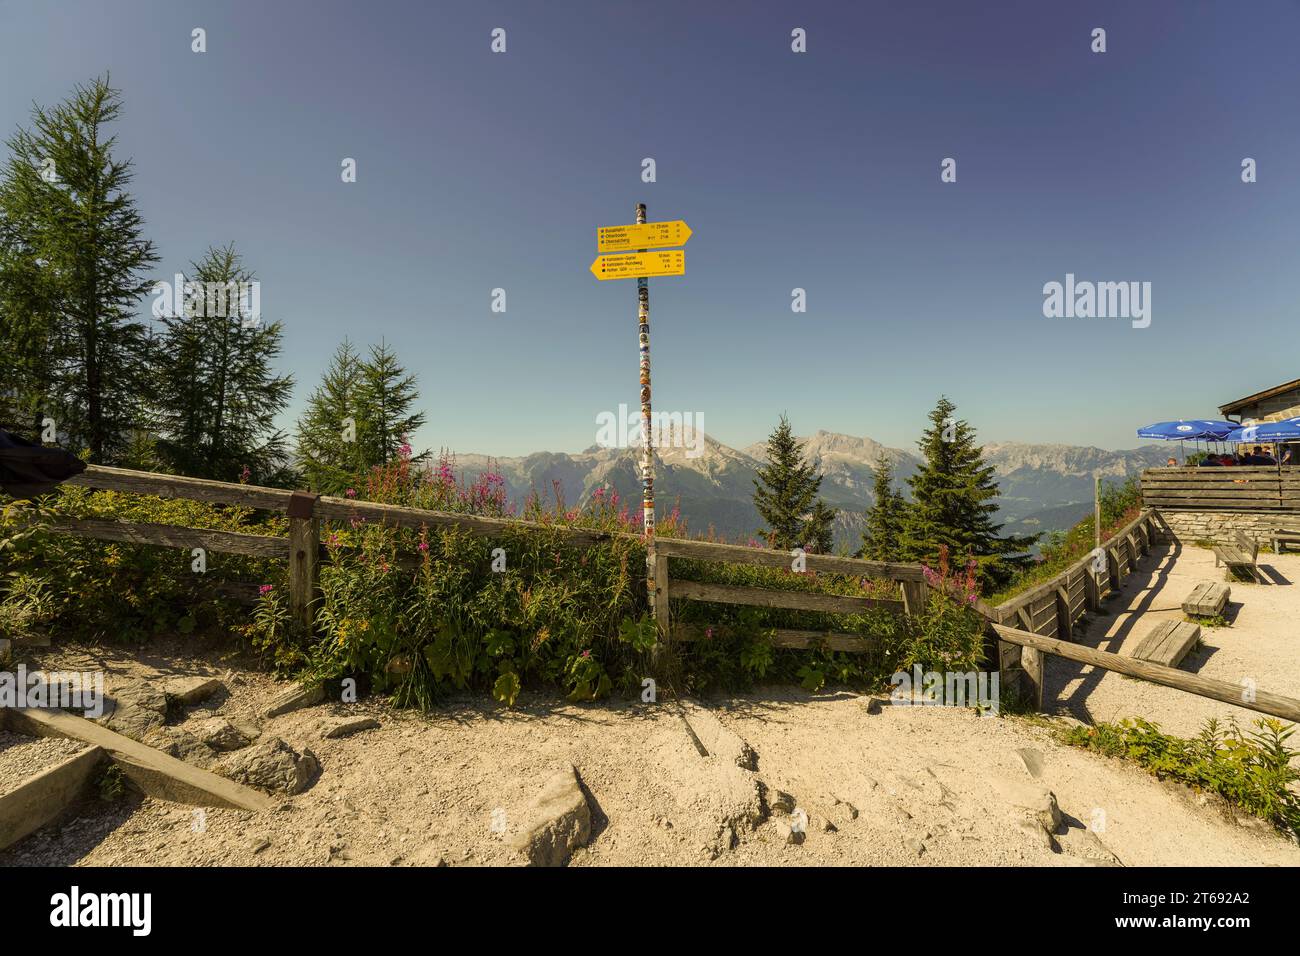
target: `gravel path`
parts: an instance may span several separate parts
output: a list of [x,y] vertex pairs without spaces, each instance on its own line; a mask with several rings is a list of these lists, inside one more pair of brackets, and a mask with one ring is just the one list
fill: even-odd
[[[182,728],[216,716],[248,722],[319,758],[321,770],[308,789],[263,812],[206,810],[130,795],[111,803],[89,798],[71,820],[41,830],[0,854],[0,865],[501,865],[519,862],[508,843],[544,782],[566,765],[576,768],[592,813],[592,836],[570,865],[1300,865],[1300,847],[1258,820],[1238,818],[1220,801],[1156,779],[1130,764],[1062,745],[1053,737],[1060,720],[980,717],[968,709],[879,706],[881,700],[846,692],[813,695],[787,687],[707,702],[714,724],[745,741],[757,755],[756,769],[743,769],[717,745],[702,757],[672,702],[583,705],[527,694],[513,711],[475,697],[449,701],[430,715],[393,710],[380,702],[326,703],[267,720],[255,715],[283,686],[227,657],[197,656],[182,644],[152,647],[147,655],[71,647],[49,653],[46,666],[105,666],[113,681],[217,673],[228,690],[175,719]],[[327,726],[344,718],[373,717],[382,726],[339,738],[324,737]],[[807,816],[801,841],[790,834],[789,825]]]
[[[1232,581],[1227,617],[1231,626],[1201,629],[1202,649],[1192,651],[1181,664],[1182,670],[1235,684],[1251,680],[1257,689],[1300,699],[1300,552],[1280,555],[1261,554],[1259,560],[1266,577],[1275,582],[1265,585]],[[1045,709],[1062,709],[1089,723],[1139,715],[1160,725],[1165,731],[1184,737],[1196,736],[1205,718],[1236,719],[1246,729],[1263,714],[1049,656],[1045,682]],[[1188,545],[1155,545],[1123,587],[1121,595],[1105,603],[1104,613],[1095,617],[1076,638],[1080,644],[1116,653],[1130,654],[1152,626],[1163,619],[1184,620],[1181,604],[1199,580],[1225,581],[1225,568],[1215,568],[1211,550]]]
[[57,738],[30,737],[0,731],[0,795],[12,792],[33,776],[57,764],[83,750],[85,745],[75,741]]

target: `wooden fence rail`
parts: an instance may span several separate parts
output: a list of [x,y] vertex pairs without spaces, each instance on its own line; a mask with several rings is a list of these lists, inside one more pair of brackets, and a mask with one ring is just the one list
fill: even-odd
[[[640,543],[640,534],[602,532],[527,521],[444,512],[254,486],[91,465],[67,483],[100,490],[194,500],[211,504],[279,513],[288,516],[288,536],[262,535],[170,525],[98,519],[60,519],[49,525],[52,531],[94,539],[212,551],[259,558],[288,560],[290,609],[294,618],[310,629],[318,601],[320,563],[329,557],[320,540],[320,522],[359,520],[403,528],[459,528],[474,534],[497,537],[524,531],[545,531],[559,534],[574,545],[590,545],[618,539]],[[903,601],[799,591],[710,584],[669,578],[670,558],[790,569],[793,560],[788,553],[701,541],[662,538],[657,540],[650,554],[650,599],[663,639],[699,637],[698,629],[670,627],[669,594],[678,599],[846,614],[881,608],[897,613],[919,614],[925,605],[927,587],[921,565],[877,562],[823,555],[805,555],[804,564],[809,571],[900,581]],[[854,634],[778,629],[774,644],[784,647],[809,647],[822,641],[835,649],[864,651],[871,643]],[[246,596],[246,590],[235,586],[226,591]]]
[[1248,694],[1242,686],[1200,676],[1177,669],[1034,634],[1020,629],[990,624],[1000,641],[1034,652],[1033,662],[1026,670],[1039,695],[1037,703],[1040,710],[1044,655],[1052,655],[1148,681],[1290,721],[1300,722],[1300,701],[1259,690]]

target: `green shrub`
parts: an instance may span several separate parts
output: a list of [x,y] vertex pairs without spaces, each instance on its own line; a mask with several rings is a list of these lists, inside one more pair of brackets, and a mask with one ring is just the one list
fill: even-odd
[[1198,737],[1187,739],[1167,735],[1155,724],[1139,718],[1121,720],[1120,724],[1102,723],[1092,727],[1076,727],[1065,733],[1066,742],[1110,756],[1130,758],[1161,778],[1174,779],[1199,789],[1217,793],[1235,806],[1300,836],[1300,796],[1290,786],[1300,778],[1300,772],[1291,763],[1299,752],[1286,745],[1295,728],[1272,718],[1260,718],[1253,723],[1258,729],[1244,734],[1234,721],[1225,728],[1214,718],[1206,721]]
[[[526,686],[558,688],[574,702],[636,692],[650,675],[671,692],[686,694],[712,688],[743,689],[757,682],[798,682],[814,692],[833,682],[878,689],[892,673],[919,663],[929,670],[971,670],[978,667],[983,621],[965,599],[936,586],[931,605],[919,620],[906,620],[883,606],[852,616],[674,600],[674,624],[696,629],[703,638],[660,648],[647,600],[645,550],[628,507],[600,493],[582,510],[569,509],[558,495],[550,511],[532,497],[523,511],[535,526],[516,524],[489,538],[456,528],[397,529],[360,518],[322,523],[322,539],[330,559],[322,563],[316,634],[306,634],[289,616],[286,563],[209,553],[207,573],[196,574],[185,549],[103,542],[26,529],[28,519],[7,511],[0,526],[0,549],[6,573],[0,589],[0,627],[48,626],[94,638],[139,640],[163,631],[203,631],[240,635],[270,666],[287,675],[330,680],[351,676],[400,705],[426,706],[453,690],[488,694],[509,707]],[[117,519],[283,536],[286,519],[194,502],[65,487],[45,501],[50,516]],[[413,475],[406,461],[375,473],[364,494],[395,503],[417,502],[446,510],[509,516],[496,482],[490,478],[459,486],[441,465],[431,479]],[[899,600],[898,584],[844,576],[673,559],[673,578]],[[871,639],[869,653],[850,654],[819,646],[801,651],[773,646],[773,631],[780,628],[851,633]],[[214,581],[256,582],[262,589],[253,613],[212,597]],[[566,531],[573,526],[609,534],[594,544],[579,543]],[[683,533],[674,513],[660,523],[657,533],[666,538]]]
[[64,634],[113,641],[138,641],[165,631],[189,632],[211,628],[225,629],[240,613],[232,602],[215,599],[210,585],[219,581],[264,581],[278,562],[207,552],[205,574],[194,571],[190,550],[99,541],[51,532],[44,526],[56,518],[98,518],[275,535],[286,534],[286,519],[255,520],[247,509],[221,508],[193,501],[92,491],[83,487],[66,486],[34,505],[11,501],[0,516],[0,627],[56,626]]

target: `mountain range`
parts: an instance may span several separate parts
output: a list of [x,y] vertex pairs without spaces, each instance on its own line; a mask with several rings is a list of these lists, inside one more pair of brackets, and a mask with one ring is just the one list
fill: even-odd
[[[994,468],[1001,495],[996,499],[1005,533],[1038,533],[1067,528],[1092,511],[1093,475],[1116,481],[1165,462],[1168,450],[1152,445],[1116,452],[1088,446],[996,442],[984,445],[984,460]],[[693,535],[711,530],[725,540],[746,542],[764,525],[752,502],[753,480],[766,459],[764,443],[734,449],[707,436],[692,448],[664,448],[656,450],[655,481],[657,513],[662,516],[678,505]],[[533,490],[549,501],[558,487],[568,507],[583,506],[598,488],[616,491],[635,510],[640,500],[639,449],[593,447],[579,453],[539,452],[517,458],[498,458],[480,454],[457,455],[454,468],[470,480],[489,469],[502,475],[510,500],[520,502]],[[820,495],[837,511],[836,548],[857,548],[865,510],[871,504],[875,465],[883,457],[893,464],[897,486],[908,495],[907,477],[915,472],[921,459],[911,452],[882,445],[870,438],[820,431],[801,440],[806,458],[824,477]]]

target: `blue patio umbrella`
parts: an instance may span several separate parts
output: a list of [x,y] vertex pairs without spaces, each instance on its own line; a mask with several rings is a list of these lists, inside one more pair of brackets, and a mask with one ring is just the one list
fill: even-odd
[[1136,433],[1141,438],[1171,441],[1197,440],[1222,440],[1237,427],[1237,423],[1214,420],[1178,420],[1157,423],[1139,428]]
[[1157,423],[1139,428],[1136,435],[1141,438],[1164,440],[1221,440],[1238,427],[1237,423],[1211,420],[1178,420]]
[[1236,427],[1224,440],[1237,443],[1270,443],[1300,441],[1300,418],[1292,418],[1287,420],[1272,422],[1264,422]]

